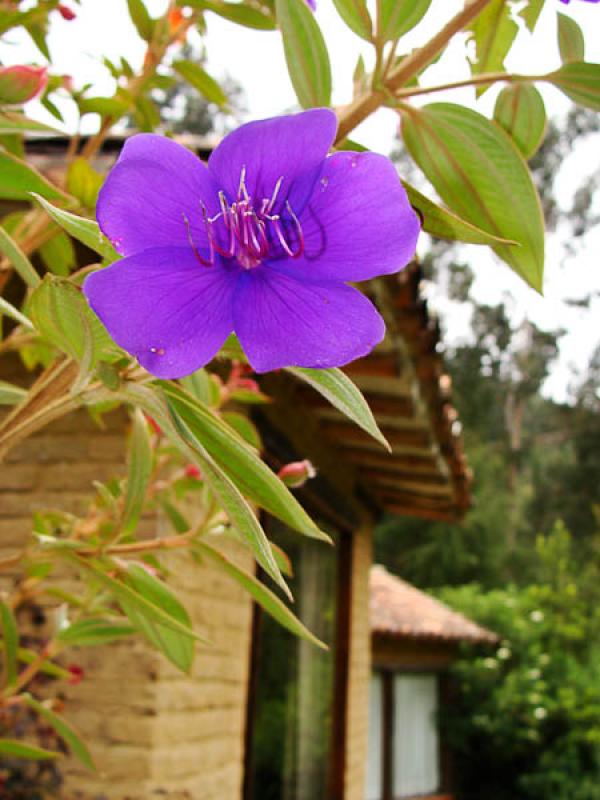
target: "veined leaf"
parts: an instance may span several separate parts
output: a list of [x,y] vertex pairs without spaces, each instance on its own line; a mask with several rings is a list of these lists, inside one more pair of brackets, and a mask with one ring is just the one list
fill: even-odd
[[243,26],[259,30],[275,30],[276,26],[274,18],[266,13],[258,9],[247,5],[242,2],[238,3],[234,2],[224,2],[221,0],[185,0],[185,5],[191,6],[200,10],[205,10],[210,11],[230,21]]
[[222,414],[224,421],[234,430],[239,434],[244,441],[257,451],[260,451],[262,447],[261,437],[256,427],[253,423],[246,415],[236,412],[229,411]]
[[57,230],[53,237],[41,245],[38,252],[48,270],[57,276],[66,277],[74,270],[77,265],[77,259],[72,240],[63,230]]
[[3,643],[4,657],[4,667],[6,684],[11,685],[16,680],[17,674],[17,664],[19,640],[18,630],[15,618],[11,608],[4,602],[0,600],[0,620]]
[[583,33],[577,22],[570,17],[561,13],[557,13],[558,27],[558,42],[560,54],[563,63],[574,62],[583,62],[585,58],[585,43]]
[[77,102],[81,116],[88,113],[96,113],[102,116],[108,116],[118,118],[127,113],[132,104],[122,97],[89,97],[85,98],[79,98]]
[[313,369],[294,367],[290,367],[286,369],[297,378],[307,383],[329,401],[336,408],[379,442],[387,449],[391,450],[390,446],[379,429],[371,411],[361,392],[350,379],[339,368],[325,369]]
[[[471,72],[475,75],[483,73],[501,71],[504,65],[504,61],[510,50],[518,31],[517,23],[511,18],[511,6],[508,0],[492,0],[476,18],[471,26],[476,52],[476,62],[471,64]],[[476,89],[479,96],[484,93],[488,87],[483,86]]]
[[154,21],[150,16],[142,0],[127,0],[129,14],[140,37],[148,43],[152,38],[154,33]]
[[399,38],[408,32],[420,22],[431,5],[431,0],[380,0],[381,13],[379,27],[379,34],[384,41],[391,41]]
[[69,199],[67,195],[51,183],[40,173],[27,163],[4,149],[0,149],[0,198],[15,200],[30,200],[30,193],[36,193],[50,200],[62,200]]
[[24,698],[27,705],[39,714],[56,732],[63,740],[69,748],[73,755],[77,757],[84,765],[88,769],[92,770],[96,769],[90,753],[87,747],[73,727],[63,718],[58,715],[45,705],[26,693]]
[[109,241],[104,237],[95,221],[82,217],[56,207],[37,194],[33,193],[35,198],[49,215],[69,234],[100,255],[109,263],[118,259],[119,255],[114,249]]
[[275,0],[277,22],[282,34],[285,54],[289,75],[301,105],[305,108],[324,106],[329,106],[331,98],[331,66],[324,38],[312,12],[304,0]]
[[135,530],[142,510],[152,469],[153,456],[148,427],[142,412],[137,408],[133,414],[133,423],[128,450],[128,473],[127,477],[122,524],[122,533],[129,533]]
[[59,641],[70,646],[94,646],[111,642],[132,635],[138,631],[133,626],[119,621],[101,618],[90,618],[76,621],[62,630],[57,637]]
[[546,76],[546,80],[550,82],[577,104],[600,112],[600,64],[596,64],[584,62],[571,62],[565,64],[558,70]]
[[544,138],[547,124],[546,112],[543,99],[536,87],[529,83],[519,82],[504,88],[498,96],[494,111],[494,119],[505,130],[515,143],[526,160],[530,159],[539,148]]
[[38,274],[29,260],[15,241],[11,237],[3,227],[0,227],[0,252],[8,258],[16,271],[29,287],[34,288],[40,284],[41,280]]
[[349,28],[359,36],[367,41],[371,41],[372,37],[372,21],[365,0],[333,0],[335,6],[340,16]]
[[50,751],[45,749],[19,740],[5,739],[0,739],[0,754],[10,758],[19,758],[36,761],[54,759],[62,756],[60,752]]
[[214,103],[220,107],[226,107],[228,103],[228,99],[221,87],[200,65],[187,60],[180,60],[173,62],[173,68],[205,98],[210,102]]
[[200,540],[195,543],[195,550],[199,553],[207,556],[218,563],[221,567],[225,571],[253,597],[256,602],[280,624],[294,634],[311,642],[322,649],[329,649],[307,629],[277,596],[254,576],[238,567],[224,555],[204,541]]
[[444,202],[464,219],[497,236],[517,242],[518,246],[495,244],[493,250],[534,288],[541,292],[544,266],[544,224],[539,198],[526,164],[508,135],[496,124],[474,111],[454,104],[438,103],[405,112],[402,127],[404,140],[411,155],[431,182]]

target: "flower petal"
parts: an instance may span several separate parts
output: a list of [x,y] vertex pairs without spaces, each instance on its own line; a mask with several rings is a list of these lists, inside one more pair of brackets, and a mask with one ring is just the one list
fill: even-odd
[[285,178],[278,193],[279,203],[285,198],[295,177],[314,170],[326,156],[334,141],[337,125],[336,115],[329,109],[322,108],[309,110],[301,113],[251,122],[242,126],[228,135],[218,146],[209,158],[208,167],[216,183],[234,200],[238,193],[241,173],[244,166],[246,187],[256,206],[262,199],[271,197],[280,178]]
[[196,156],[184,147],[164,137],[151,134],[139,134],[128,139],[117,163],[111,171],[100,192],[97,205],[97,218],[101,229],[121,254],[130,255],[146,249],[167,246],[190,247],[184,216],[189,220],[192,238],[197,248],[206,253],[207,241],[200,202],[205,204],[210,215],[218,212],[218,189],[214,185],[206,167]]
[[148,371],[159,377],[176,378],[193,372],[212,358],[233,329],[232,302],[238,270],[217,263],[212,267],[201,267],[189,248],[159,248],[130,256],[90,275],[84,283],[84,291],[93,309],[118,344],[137,358]]
[[338,152],[326,160],[310,200],[299,216],[304,238],[304,254],[301,258],[279,260],[272,266],[300,279],[301,275],[319,280],[363,281],[380,275],[395,273],[407,265],[414,255],[420,224],[392,163],[385,157],[372,153]]
[[234,298],[234,327],[250,363],[256,372],[263,372],[287,366],[325,368],[343,365],[368,353],[384,337],[385,329],[383,320],[371,302],[357,290],[343,284],[300,282],[286,275],[274,271],[263,265],[240,275]]

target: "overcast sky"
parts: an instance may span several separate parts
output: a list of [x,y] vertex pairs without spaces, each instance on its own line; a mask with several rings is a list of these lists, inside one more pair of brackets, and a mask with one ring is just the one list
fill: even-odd
[[[600,228],[590,232],[578,257],[561,268],[562,250],[555,236],[548,237],[544,299],[528,288],[483,247],[468,246],[464,257],[473,265],[477,276],[474,292],[478,300],[494,304],[506,291],[514,295],[513,314],[517,320],[526,315],[543,327],[562,327],[569,330],[562,343],[560,366],[554,372],[546,390],[558,399],[565,399],[570,365],[584,366],[594,345],[600,340],[599,325],[600,298],[596,297],[589,312],[566,307],[564,298],[576,298],[590,290],[600,292]],[[117,60],[123,54],[136,69],[141,63],[145,47],[128,18],[125,0],[84,0],[81,6],[71,3],[78,17],[69,23],[54,13],[50,41],[54,71],[72,75],[77,87],[89,82],[94,83],[94,94],[111,94],[115,85],[102,63],[102,56]],[[228,74],[244,87],[249,117],[256,118],[273,115],[295,107],[297,103],[287,75],[279,33],[250,31],[208,14],[207,52],[209,69],[216,78]],[[556,39],[556,10],[574,17],[586,34],[586,60],[600,63],[600,6],[574,0],[567,6],[557,0],[547,0],[534,37],[522,30],[506,67],[524,74],[554,70],[560,63]],[[360,52],[370,64],[371,54],[368,45],[345,28],[330,0],[318,0],[317,18],[329,46],[334,78],[334,102],[341,104],[350,101],[352,72]],[[562,206],[566,209],[582,177],[600,165],[600,136],[593,136],[565,161],[557,178]],[[395,113],[383,109],[353,133],[353,138],[383,153],[389,152],[398,126]],[[403,51],[420,44],[463,6],[460,0],[435,0],[422,23],[404,38]],[[469,77],[462,41],[457,41],[443,59],[426,72],[422,83],[431,85]],[[22,32],[10,32],[8,44],[0,45],[0,57],[5,64],[41,61],[39,55]],[[477,105],[471,88],[422,98],[422,103],[446,100],[468,104],[491,116],[497,88],[491,88]],[[571,104],[557,90],[545,85],[541,87],[550,115],[563,115]],[[453,339],[468,334],[468,321],[456,313],[448,316],[449,334]],[[77,113],[68,101],[62,105],[68,131],[77,125]],[[167,0],[145,0],[152,15],[159,15],[167,7]],[[49,121],[39,104],[29,104],[30,116]],[[86,130],[94,130],[98,120],[92,114],[85,118]],[[435,302],[448,314],[442,298],[435,298]]]

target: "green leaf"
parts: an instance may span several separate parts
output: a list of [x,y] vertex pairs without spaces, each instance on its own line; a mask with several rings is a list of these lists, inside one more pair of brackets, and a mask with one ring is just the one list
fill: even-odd
[[34,197],[46,211],[66,232],[101,256],[109,263],[119,258],[119,256],[110,243],[102,234],[96,222],[76,215],[52,205],[34,193]]
[[130,16],[139,35],[142,39],[148,42],[153,38],[155,25],[153,20],[150,16],[142,0],[127,0],[127,3]]
[[81,204],[87,208],[94,209],[96,205],[97,196],[104,180],[103,176],[94,170],[85,158],[80,157],[73,160],[69,165],[67,172],[67,188],[70,193],[81,202]]
[[222,416],[225,422],[233,428],[241,437],[245,441],[256,450],[260,451],[262,447],[261,437],[256,427],[248,417],[237,412],[223,412]]
[[11,304],[0,296],[0,315],[6,315],[29,329],[34,328],[30,320],[20,312]]
[[108,643],[136,633],[137,629],[132,626],[124,623],[102,618],[91,618],[77,621],[60,631],[57,639],[61,642],[70,646],[95,646]]
[[11,685],[16,680],[17,674],[17,661],[18,655],[19,637],[17,625],[12,609],[4,602],[0,600],[0,623],[2,632],[4,656],[4,667],[6,682],[7,685]]
[[206,369],[200,368],[193,373],[179,380],[181,385],[191,394],[201,402],[212,407],[219,407],[221,400],[219,384]]
[[379,35],[385,41],[391,41],[399,38],[416,26],[424,16],[431,4],[431,0],[380,0],[381,14],[379,24]]
[[68,276],[73,269],[77,266],[77,259],[71,238],[63,230],[58,230],[55,235],[41,246],[38,252],[44,263],[49,271],[56,275],[64,277]]
[[307,383],[329,401],[336,408],[390,451],[390,446],[379,429],[370,409],[362,394],[349,377],[338,368],[326,369],[311,369],[295,367],[291,367],[286,369],[297,378]]
[[[483,73],[501,71],[504,66],[504,61],[518,32],[518,27],[516,23],[511,17],[511,7],[508,0],[492,0],[476,18],[471,26],[476,52],[476,61],[471,64],[471,72],[475,75]],[[478,96],[484,93],[488,87],[483,85],[477,89]]]
[[275,30],[276,26],[274,18],[266,13],[258,9],[247,5],[243,3],[223,2],[208,0],[186,0],[185,4],[201,10],[211,11],[221,17],[240,25],[254,29],[261,30]]
[[596,64],[584,62],[569,62],[556,71],[546,76],[546,80],[550,82],[576,103],[596,111],[600,111],[600,64]]
[[[49,660],[44,660],[39,669],[43,673],[60,680],[70,679],[71,675],[67,670],[60,666]],[[36,662],[39,657],[39,653],[31,649],[19,647],[18,652],[18,657],[19,661],[26,664],[30,664]]]
[[63,740],[75,757],[77,757],[86,768],[95,771],[95,766],[90,753],[87,747],[73,727],[67,721],[30,695],[26,693],[24,696],[26,704],[42,717],[56,732]]
[[544,265],[544,224],[539,198],[527,166],[512,141],[498,125],[474,111],[454,104],[438,103],[417,110],[413,108],[404,112],[402,128],[405,143],[410,154],[431,182],[444,202],[455,212],[476,226],[497,236],[517,242],[519,246],[495,244],[493,250],[536,290],[541,291]]
[[136,527],[146,498],[146,494],[153,465],[153,455],[148,426],[142,412],[137,408],[133,414],[133,424],[128,447],[128,467],[122,524],[122,533],[131,533]]
[[200,65],[187,60],[180,60],[174,62],[172,66],[179,75],[180,75],[198,91],[207,100],[221,107],[226,107],[228,103],[227,97],[220,86]]
[[89,367],[94,366],[102,356],[116,352],[116,346],[88,304],[81,290],[70,281],[50,275],[46,275],[40,286],[32,293],[28,306],[32,321],[37,329],[46,339],[78,361],[83,360],[86,355],[86,345],[91,346],[92,351],[89,355]]
[[21,402],[27,395],[27,391],[21,388],[0,380],[0,405],[15,405]]
[[85,98],[78,98],[77,102],[81,116],[90,113],[96,113],[105,116],[119,118],[128,112],[131,104],[127,101],[118,97],[89,97]]
[[327,646],[314,636],[297,618],[278,597],[254,576],[238,567],[219,551],[209,545],[204,541],[197,541],[194,549],[201,554],[205,555],[217,562],[223,570],[227,573],[251,595],[256,602],[280,624],[295,635],[307,640],[321,648],[327,650]]
[[52,184],[29,164],[4,150],[0,148],[0,198],[14,200],[30,200],[30,193],[36,193],[50,200],[61,200],[68,199],[68,196],[57,187]]
[[406,182],[402,181],[411,205],[416,209],[421,216],[423,230],[438,238],[475,244],[479,244],[492,246],[497,243],[516,244],[512,241],[495,236],[475,226],[446,209],[435,203]]
[[22,279],[29,287],[34,288],[40,284],[41,280],[38,274],[27,257],[16,242],[11,238],[4,228],[0,227],[0,253],[6,256]]
[[286,60],[291,81],[301,105],[305,108],[324,106],[329,106],[331,99],[331,69],[329,57],[323,36],[312,12],[304,0],[275,0],[277,22],[282,34]]
[[0,754],[10,758],[19,758],[38,761],[58,758],[62,756],[61,753],[44,749],[40,747],[23,742],[19,740],[5,739],[0,739]]
[[0,115],[0,135],[9,135],[17,133],[36,133],[50,135],[61,135],[60,132],[42,123],[32,120],[17,112],[11,112],[4,110]]
[[334,4],[340,16],[349,28],[359,36],[367,41],[371,41],[372,37],[372,22],[365,0],[334,0]]
[[564,63],[573,62],[583,62],[585,58],[585,45],[583,33],[577,22],[570,17],[561,13],[557,13],[558,25],[558,42],[561,58]]
[[494,119],[508,134],[512,139],[525,159],[530,159],[539,148],[544,138],[547,124],[546,112],[543,98],[537,89],[531,83],[519,82],[504,88],[498,96],[494,111]]
[[173,383],[160,381],[169,406],[182,419],[194,437],[209,453],[246,497],[280,519],[290,527],[308,536],[327,541],[331,541],[317,526],[286,487],[249,446],[244,442],[211,410],[197,401]]
[[545,0],[527,0],[526,6],[520,10],[519,14],[524,21],[529,31],[533,32],[535,28]]

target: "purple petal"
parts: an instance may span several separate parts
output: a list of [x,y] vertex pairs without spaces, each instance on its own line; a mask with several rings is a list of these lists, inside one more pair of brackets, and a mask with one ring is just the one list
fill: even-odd
[[343,284],[301,282],[265,267],[243,272],[238,283],[234,300],[234,327],[250,363],[255,371],[263,372],[287,366],[322,368],[340,366],[367,354],[383,338],[385,331],[384,322],[371,302],[357,290]]
[[419,219],[412,208],[394,167],[388,158],[373,153],[338,152],[326,160],[310,200],[299,216],[304,238],[304,255],[296,259],[283,259],[274,263],[272,267],[301,279],[312,277],[317,280],[363,281],[380,275],[395,273],[407,265],[414,256],[420,225]]
[[218,189],[214,185],[206,167],[195,155],[182,146],[164,137],[151,134],[139,134],[128,140],[116,165],[110,173],[100,192],[97,205],[97,218],[101,229],[121,254],[129,255],[151,248],[168,246],[177,247],[189,246],[184,214],[189,221],[192,238],[197,248],[206,252],[206,234],[201,211],[201,201],[205,203],[211,215],[218,211]]
[[205,364],[213,357],[233,329],[232,300],[238,272],[217,263],[212,267],[204,267],[198,263],[190,249],[163,248],[150,250],[128,257],[90,275],[84,283],[84,291],[93,309],[118,344],[137,358],[147,370],[158,377],[174,378],[189,374]]
[[298,114],[278,117],[247,123],[231,133],[222,141],[209,158],[208,167],[216,183],[233,199],[237,196],[242,170],[245,166],[246,186],[256,205],[264,198],[271,197],[279,178],[284,178],[278,197],[285,197],[294,178],[304,173],[313,171],[326,156],[334,141],[337,125],[336,115],[329,109],[322,108],[309,110]]

